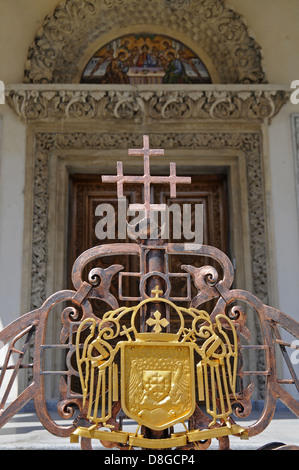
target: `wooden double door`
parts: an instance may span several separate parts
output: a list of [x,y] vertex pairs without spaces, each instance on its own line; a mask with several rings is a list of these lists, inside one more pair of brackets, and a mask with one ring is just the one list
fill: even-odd
[[[114,209],[117,220],[119,208],[115,183],[102,183],[100,175],[75,174],[70,176],[69,244],[68,261],[68,281],[71,285],[70,278],[71,268],[76,258],[87,249],[103,243],[134,242],[128,235],[125,239],[118,239],[118,231],[115,229],[115,238],[100,240],[97,235],[96,226],[99,220],[97,213],[97,207],[102,204],[110,204]],[[203,212],[203,243],[214,246],[229,254],[228,208],[227,180],[226,175],[193,175],[191,184],[177,185],[177,194],[175,199],[170,199],[168,184],[153,184],[154,194],[153,202],[179,205],[190,204],[191,208],[195,208],[195,204],[202,204]],[[124,185],[124,194],[129,204],[143,202],[143,185],[139,184]],[[139,266],[134,266],[135,261],[131,259],[118,259],[107,257],[102,262],[104,268],[113,263],[125,265],[126,271],[137,271]],[[172,240],[172,226],[170,222],[170,241],[191,243],[185,237],[182,229],[182,240]],[[129,296],[138,288],[131,283],[127,287]],[[194,231],[194,219],[191,227]],[[174,262],[179,264],[179,259]],[[173,268],[178,270],[178,265]],[[190,260],[191,265],[194,260]]]
[[[70,176],[70,186],[69,247],[69,266],[71,266],[74,260],[85,250],[99,244],[132,241],[128,236],[126,240],[117,238],[117,229],[114,239],[108,239],[98,240],[96,233],[96,226],[99,219],[96,214],[96,208],[101,204],[110,204],[115,210],[116,220],[118,213],[118,202],[115,183],[101,183],[101,175],[74,174]],[[190,204],[192,208],[197,204],[203,204],[203,243],[214,246],[228,254],[228,211],[227,180],[226,175],[193,175],[191,185],[177,185],[177,197],[174,199],[169,197],[169,188],[167,184],[157,184],[153,185],[155,197],[154,203],[179,204]],[[124,186],[124,194],[129,204],[142,202],[142,184],[129,184]],[[181,242],[187,242],[182,231],[182,237]]]

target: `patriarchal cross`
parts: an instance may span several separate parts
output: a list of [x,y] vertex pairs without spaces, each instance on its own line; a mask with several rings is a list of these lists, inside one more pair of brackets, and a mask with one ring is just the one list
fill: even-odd
[[128,152],[129,156],[144,156],[144,172],[143,176],[125,176],[123,173],[123,162],[117,162],[117,176],[108,175],[102,176],[102,182],[113,182],[117,183],[117,194],[118,198],[123,198],[123,187],[124,183],[140,183],[144,185],[144,204],[130,204],[130,209],[139,211],[144,210],[147,218],[150,218],[150,210],[163,210],[163,204],[151,204],[150,186],[154,183],[169,183],[170,187],[170,198],[176,198],[176,184],[191,184],[191,177],[180,177],[176,175],[176,164],[173,162],[170,163],[170,176],[154,176],[150,174],[150,156],[164,156],[164,149],[149,149],[149,135],[143,135],[143,149],[129,149]]
[[[149,135],[143,135],[143,148],[139,149],[128,149],[129,156],[143,156],[144,160],[144,172],[143,176],[124,175],[122,162],[117,162],[117,175],[108,175],[102,176],[102,182],[117,183],[117,198],[124,198],[123,183],[139,183],[144,185],[144,200],[143,204],[130,204],[128,210],[137,211],[144,213],[141,223],[147,235],[148,224],[152,228],[153,215],[155,211],[166,211],[167,204],[157,204],[151,203],[151,184],[166,183],[170,184],[170,198],[176,198],[176,184],[191,184],[191,177],[180,177],[176,175],[176,163],[170,163],[170,172],[169,176],[153,176],[150,172],[150,156],[164,156],[164,149],[149,149]],[[166,327],[169,323],[167,319],[161,319],[161,312],[158,311],[156,305],[151,304],[147,313],[150,317],[147,323],[146,317],[142,316],[141,322],[146,329],[146,324],[149,326],[154,326],[154,331],[159,332],[161,327]],[[163,272],[164,268],[163,254],[160,250],[156,251],[153,248],[148,255],[147,272]],[[148,279],[146,290],[150,297],[152,292],[156,299],[163,290],[158,291],[162,286],[162,279],[154,277]],[[158,306],[163,309],[165,306]],[[156,290],[152,289],[156,286]]]

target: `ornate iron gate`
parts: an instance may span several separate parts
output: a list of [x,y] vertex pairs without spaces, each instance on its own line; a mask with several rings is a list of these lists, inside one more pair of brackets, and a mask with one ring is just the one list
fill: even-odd
[[[150,149],[148,136],[144,136],[143,149],[129,151],[129,155],[142,155],[144,159],[144,176],[124,176],[121,161],[117,165],[117,175],[103,177],[103,181],[117,183],[118,198],[123,197],[123,183],[141,183],[144,188],[144,203],[131,208],[144,211],[145,217],[139,221],[139,239],[132,243],[105,244],[87,250],[78,257],[73,266],[72,273],[73,290],[62,290],[49,297],[41,307],[22,316],[2,330],[0,334],[1,344],[7,347],[6,357],[1,369],[0,384],[5,384],[0,407],[0,426],[2,426],[30,400],[34,400],[37,415],[45,428],[55,435],[81,441],[82,449],[90,449],[92,439],[98,439],[107,447],[156,449],[175,448],[196,450],[208,448],[213,438],[218,439],[220,449],[229,449],[229,435],[247,439],[262,432],[273,418],[277,399],[281,400],[295,415],[299,416],[299,405],[297,400],[285,390],[284,385],[293,384],[299,392],[299,383],[288,352],[289,348],[298,348],[298,342],[285,342],[280,335],[280,327],[299,339],[299,325],[294,319],[263,303],[247,291],[232,288],[234,269],[228,257],[217,248],[203,245],[164,242],[161,236],[161,226],[156,228],[157,237],[150,238],[150,226],[153,207],[150,189],[154,183],[169,183],[171,197],[175,197],[177,183],[189,184],[190,178],[177,176],[175,164],[170,163],[170,176],[151,176],[150,171],[150,155],[163,156],[162,149]],[[58,425],[48,413],[45,392],[45,377],[53,374],[61,376],[58,413],[68,419],[76,408],[79,414],[69,426]],[[249,427],[236,423],[234,415],[241,419],[250,415],[254,375],[264,379],[266,392],[263,410],[259,419]],[[48,317],[57,306],[62,307],[60,344],[46,345],[45,337]],[[124,273],[122,265],[114,264],[106,268],[95,266],[98,260],[114,255],[138,257],[138,270]],[[44,354],[49,347],[65,351],[65,369],[58,371],[45,370]],[[21,369],[28,369],[32,378],[30,383],[14,402],[7,404],[10,391]],[[264,370],[245,370],[246,354],[252,350],[265,352],[265,366]],[[263,344],[250,344],[250,333],[247,323],[248,313],[255,316],[262,332]],[[290,372],[291,379],[277,378],[277,355],[280,351]],[[126,277],[137,282],[139,294],[133,297],[123,293],[123,281]],[[98,300],[105,302],[108,311],[100,317],[95,314],[92,303]],[[122,425],[124,415],[136,424],[136,433],[129,433]],[[170,269],[172,256],[183,260],[177,273]],[[26,353],[33,345],[34,351],[34,363],[26,363]],[[184,288],[177,293],[174,287],[173,279],[178,279]],[[117,280],[117,294],[111,292],[111,282]],[[202,259],[202,264],[193,267],[189,260]],[[184,429],[176,432],[175,427],[179,422]],[[283,449],[296,447],[284,445]]]

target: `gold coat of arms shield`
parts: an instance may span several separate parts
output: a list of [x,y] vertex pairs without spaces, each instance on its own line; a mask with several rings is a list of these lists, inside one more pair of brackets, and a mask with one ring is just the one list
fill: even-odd
[[157,430],[161,430],[183,421],[193,414],[195,406],[194,366],[193,351],[191,344],[184,344],[155,342],[137,343],[133,344],[123,343],[121,348],[122,372],[122,406],[127,416],[136,421],[141,425]]

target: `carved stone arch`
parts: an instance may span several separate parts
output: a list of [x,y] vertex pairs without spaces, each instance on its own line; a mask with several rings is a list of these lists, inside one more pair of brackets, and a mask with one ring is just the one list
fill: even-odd
[[227,7],[224,0],[64,0],[56,8],[52,14],[46,17],[29,50],[25,68],[24,83],[78,83],[80,75],[87,60],[98,47],[109,41],[129,32],[159,32],[170,36],[186,44],[204,61],[214,83],[265,83],[266,79],[262,66],[261,48],[250,35],[242,17],[231,9]]

